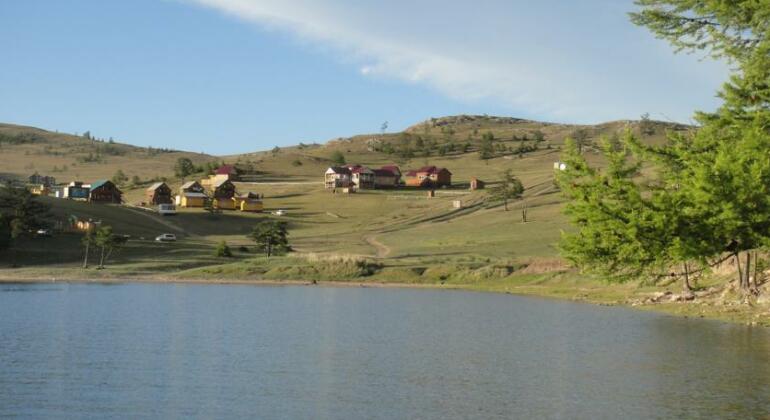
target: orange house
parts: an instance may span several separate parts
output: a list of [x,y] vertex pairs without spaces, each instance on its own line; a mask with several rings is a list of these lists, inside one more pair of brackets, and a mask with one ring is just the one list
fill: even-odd
[[439,188],[445,186],[451,186],[451,172],[445,168],[438,168],[435,166],[426,166],[416,170],[411,170],[406,173],[406,178],[405,182],[407,186],[416,187],[420,187]]

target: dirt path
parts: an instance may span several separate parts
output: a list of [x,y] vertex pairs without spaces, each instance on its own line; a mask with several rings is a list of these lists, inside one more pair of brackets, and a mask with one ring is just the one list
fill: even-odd
[[376,240],[375,234],[371,234],[364,236],[364,240],[371,246],[375,248],[376,252],[375,254],[376,258],[386,258],[391,251],[391,249],[382,243]]

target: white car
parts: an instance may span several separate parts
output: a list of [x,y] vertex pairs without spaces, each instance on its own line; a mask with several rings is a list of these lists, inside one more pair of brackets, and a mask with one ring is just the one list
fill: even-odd
[[177,214],[176,207],[174,204],[162,204],[158,205],[158,210],[159,214],[166,216],[167,215],[175,215]]
[[174,234],[166,233],[165,233],[160,235],[155,238],[155,241],[160,242],[172,242],[177,240],[176,236]]
[[275,210],[274,215],[278,216],[282,216],[286,214],[286,211],[282,209],[280,209],[276,211]]

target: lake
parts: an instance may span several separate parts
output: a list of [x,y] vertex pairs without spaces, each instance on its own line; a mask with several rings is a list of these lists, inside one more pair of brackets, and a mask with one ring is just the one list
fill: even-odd
[[140,418],[383,419],[732,417],[770,417],[770,333],[769,329],[674,317],[639,311],[509,295],[437,290],[284,286],[150,284],[0,284],[0,417]]

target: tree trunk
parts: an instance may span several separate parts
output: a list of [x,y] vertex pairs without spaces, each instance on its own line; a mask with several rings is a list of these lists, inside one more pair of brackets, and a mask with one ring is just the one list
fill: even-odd
[[81,267],[85,269],[88,268],[88,262],[90,250],[90,243],[86,243],[85,250],[85,254],[84,258],[83,267]]
[[750,251],[747,251],[746,260],[745,276],[744,285],[744,290],[748,292],[749,290],[750,292],[750,277],[751,269],[750,271],[751,264],[751,260],[752,260]]
[[522,222],[525,223],[527,222],[527,210],[528,209],[524,208],[522,210]]
[[683,263],[684,269],[683,289],[685,293],[690,293],[692,292],[692,288],[689,281],[689,269],[688,264],[689,263],[685,262]]
[[508,211],[508,202],[507,198],[505,199],[504,200],[504,210],[507,211]]
[[102,269],[104,268],[104,264],[105,248],[103,245],[101,248],[101,252],[100,259],[99,268]]
[[738,274],[739,283],[738,284],[741,290],[743,290],[743,275],[741,265],[741,263],[738,252],[735,252],[734,255],[736,263]]

